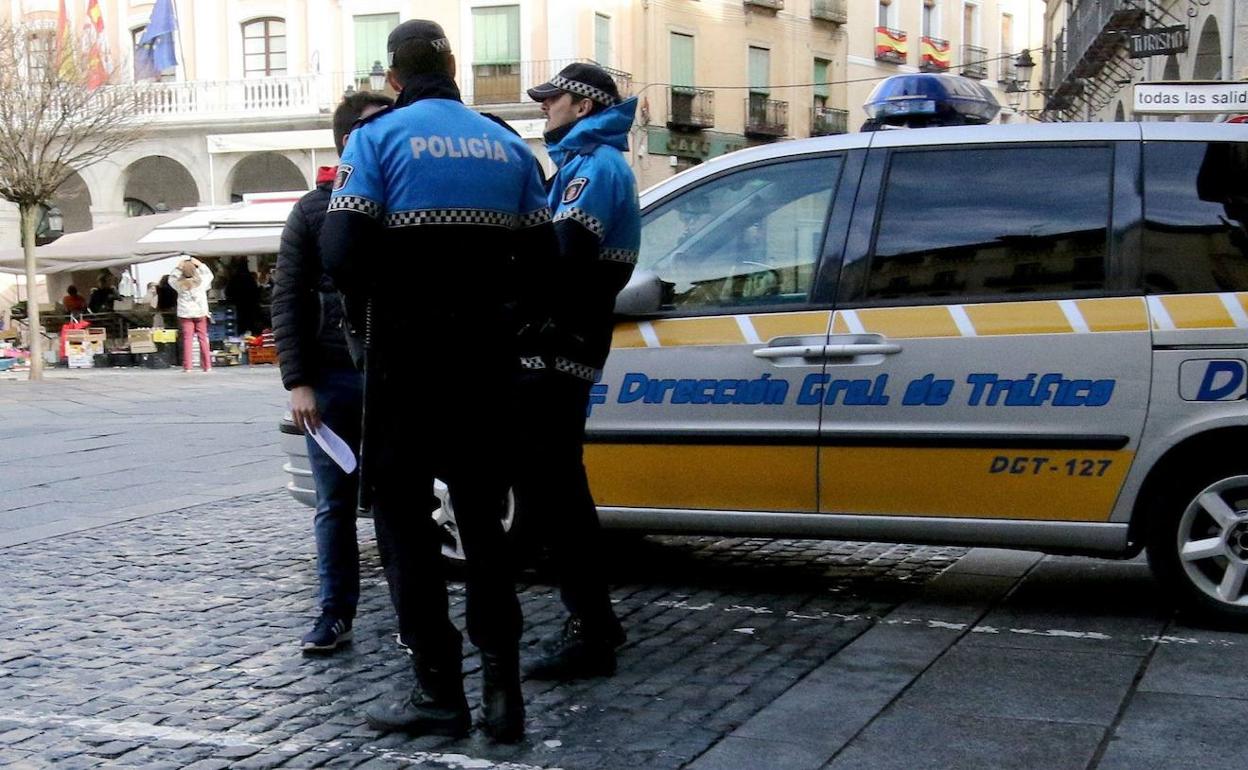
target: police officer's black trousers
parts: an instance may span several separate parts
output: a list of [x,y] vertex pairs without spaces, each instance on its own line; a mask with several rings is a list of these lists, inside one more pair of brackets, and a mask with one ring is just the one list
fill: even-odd
[[570,613],[579,616],[590,629],[599,630],[616,626],[602,563],[601,528],[583,464],[583,446],[591,382],[550,370],[526,371],[518,381],[520,453],[514,492],[521,516],[533,524],[540,540],[549,546],[563,601]]
[[399,376],[387,371],[383,386],[373,390],[376,404],[366,403],[366,432],[371,432],[365,462],[375,462],[373,516],[384,569],[404,642],[412,647],[418,663],[458,669],[461,652],[461,637],[449,619],[445,569],[440,552],[442,536],[430,513],[434,474],[448,484],[461,540],[467,559],[467,631],[470,639],[480,650],[503,653],[517,648],[521,630],[521,611],[515,594],[513,564],[501,523],[510,474],[507,470],[510,404],[506,403],[506,388],[496,387],[507,375],[450,368],[441,376]]

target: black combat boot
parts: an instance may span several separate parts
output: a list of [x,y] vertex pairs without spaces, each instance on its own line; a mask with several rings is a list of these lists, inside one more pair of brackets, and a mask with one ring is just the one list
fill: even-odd
[[374,704],[366,710],[366,720],[370,727],[383,731],[400,731],[415,735],[440,735],[452,737],[462,737],[468,734],[471,726],[471,718],[463,688],[462,678],[458,664],[440,668],[416,664],[416,685],[409,694],[398,699]]
[[500,654],[481,651],[483,677],[482,710],[479,726],[489,739],[498,743],[515,743],[523,738],[525,726],[525,711],[520,679],[518,650],[513,650]]
[[534,679],[564,681],[591,677],[612,676],[616,670],[615,648],[623,644],[626,638],[622,626],[613,618],[595,627],[588,626],[580,616],[572,615],[565,623],[559,634],[543,643],[543,655],[526,668],[527,676]]

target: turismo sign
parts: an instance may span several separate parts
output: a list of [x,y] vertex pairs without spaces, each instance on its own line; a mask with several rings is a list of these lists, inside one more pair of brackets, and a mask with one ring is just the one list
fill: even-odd
[[1175,54],[1187,51],[1190,36],[1189,29],[1185,24],[1176,26],[1154,28],[1128,33],[1128,46],[1129,58],[1145,58],[1154,56]]
[[1205,114],[1236,113],[1248,111],[1248,82],[1227,82],[1223,81],[1193,82],[1170,81],[1138,83],[1134,86],[1134,112],[1145,114]]

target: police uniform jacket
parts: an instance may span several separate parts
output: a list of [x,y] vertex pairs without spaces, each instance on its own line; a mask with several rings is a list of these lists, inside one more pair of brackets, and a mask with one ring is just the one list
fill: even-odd
[[563,281],[569,294],[559,299],[553,314],[555,332],[549,337],[544,365],[592,381],[598,377],[610,350],[615,297],[628,281],[636,263],[640,241],[640,214],[635,178],[624,156],[637,105],[636,97],[579,120],[564,137],[547,149],[558,168],[549,190],[549,203],[561,254],[559,270],[567,271]]
[[322,233],[322,254],[327,272],[346,297],[350,314],[371,297],[373,347],[389,352],[412,342],[404,355],[413,360],[433,354],[430,344],[478,350],[482,365],[504,361],[515,367],[516,305],[538,307],[551,292],[551,262],[556,248],[539,164],[522,140],[503,126],[463,106],[455,83],[444,75],[422,75],[409,82],[392,109],[379,112],[355,128],[340,163]]

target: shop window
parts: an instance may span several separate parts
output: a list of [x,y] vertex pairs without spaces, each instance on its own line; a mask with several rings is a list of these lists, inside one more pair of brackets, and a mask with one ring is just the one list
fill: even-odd
[[[1112,149],[1096,147],[1031,147],[913,151],[897,151],[891,160],[866,283],[866,300],[884,300],[947,296],[952,291],[969,298],[1025,293],[1048,294],[1080,294],[1103,290],[1108,240]],[[982,169],[1008,169],[1008,173],[986,172]]]
[[664,309],[702,312],[709,309],[806,302],[821,249],[828,210],[841,167],[841,159],[831,157],[748,168],[714,180],[686,192],[649,213],[644,219],[638,268],[656,272],[665,286]]
[[1157,142],[1145,144],[1145,230],[1143,238],[1143,276],[1145,289],[1150,293],[1248,291],[1248,143]]

